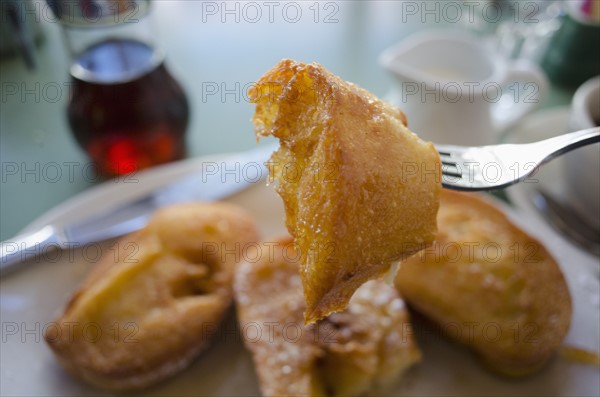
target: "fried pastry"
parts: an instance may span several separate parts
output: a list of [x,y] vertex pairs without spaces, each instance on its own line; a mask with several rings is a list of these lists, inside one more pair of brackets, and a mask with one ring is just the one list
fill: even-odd
[[234,291],[239,320],[246,346],[252,354],[263,396],[357,396],[374,389],[382,389],[396,381],[407,368],[420,360],[420,353],[413,339],[407,311],[402,300],[393,287],[380,280],[372,280],[362,285],[355,293],[345,311],[334,314],[315,324],[303,327],[303,313],[305,306],[297,260],[299,256],[290,239],[279,240],[269,255],[264,254],[256,263],[243,262],[234,276]]
[[366,281],[384,275],[395,261],[408,256],[431,244],[435,235],[439,192],[441,185],[439,156],[431,143],[425,143],[407,128],[405,115],[399,110],[383,102],[368,92],[337,77],[318,64],[304,64],[290,60],[283,60],[265,74],[248,93],[257,107],[253,120],[258,138],[271,135],[279,139],[280,146],[267,165],[285,206],[287,227],[303,257],[300,269],[306,302],[305,322],[311,323],[333,312],[343,310],[358,287]]
[[396,277],[396,285],[409,304],[435,322],[444,333],[471,347],[492,370],[508,376],[521,376],[534,372],[544,364],[558,348],[567,332],[571,321],[571,300],[566,282],[554,259],[541,244],[511,223],[503,213],[477,195],[446,191],[441,196],[438,224],[439,233],[434,245],[402,263]]
[[182,369],[209,344],[209,337],[203,334],[203,324],[219,324],[232,302],[232,280],[234,268],[241,257],[231,253],[245,249],[244,245],[254,243],[259,239],[253,220],[243,211],[235,206],[221,203],[205,204],[198,203],[177,205],[159,210],[144,229],[117,242],[116,249],[108,251],[71,299],[64,312],[56,321],[56,327],[47,327],[45,339],[63,366],[73,374],[101,388],[120,390],[140,388],[153,384]]

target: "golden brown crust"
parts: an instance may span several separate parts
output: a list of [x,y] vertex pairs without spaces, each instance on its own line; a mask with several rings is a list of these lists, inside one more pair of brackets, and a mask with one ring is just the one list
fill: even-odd
[[452,336],[473,348],[487,365],[497,372],[512,376],[526,375],[540,368],[556,350],[567,333],[571,319],[571,301],[566,282],[557,264],[542,244],[512,224],[503,213],[477,195],[447,191],[443,191],[438,218],[438,237],[434,245],[402,263],[396,277],[396,285],[409,303],[437,323]]
[[209,342],[209,335],[203,335],[205,324],[215,325],[221,322],[232,300],[232,280],[234,268],[242,256],[223,253],[242,252],[244,245],[257,242],[258,235],[252,219],[238,207],[222,203],[198,204],[177,205],[159,210],[144,229],[117,242],[115,250],[108,251],[71,299],[64,312],[56,321],[59,328],[49,327],[45,339],[60,361],[70,372],[101,388],[121,390],[140,388],[153,384],[184,368]]
[[284,238],[271,243],[273,250],[255,263],[246,262],[241,264],[234,280],[234,291],[240,325],[246,346],[252,353],[263,396],[356,396],[370,390],[384,387],[398,380],[401,373],[420,359],[420,353],[412,337],[407,310],[394,288],[379,280],[369,281],[359,288],[344,312],[336,313],[317,323],[306,327],[302,325],[305,306],[301,281],[298,271],[298,255],[290,238]]
[[302,252],[301,273],[307,305],[305,321],[311,323],[335,311],[343,310],[356,289],[365,282],[386,274],[392,262],[412,254],[432,243],[435,235],[440,178],[439,157],[432,144],[424,142],[406,128],[406,118],[402,112],[381,101],[366,91],[337,77],[318,64],[304,64],[284,59],[261,78],[249,93],[256,105],[256,112],[253,119],[258,137],[272,135],[280,139],[280,149],[271,157],[270,170],[277,183],[276,188],[285,205],[287,228]]

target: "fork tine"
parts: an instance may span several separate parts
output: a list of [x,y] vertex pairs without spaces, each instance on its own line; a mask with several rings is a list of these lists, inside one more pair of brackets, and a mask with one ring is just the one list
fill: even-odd
[[441,161],[442,165],[453,166],[457,166],[457,162],[455,161],[449,161],[443,160]]
[[[442,163],[442,174],[456,178],[458,178],[462,177],[462,172],[459,168],[457,164],[450,164]],[[451,167],[453,168],[448,168]]]
[[455,158],[456,152],[453,152],[453,150],[445,145],[436,145],[436,149],[440,156],[442,172],[442,176],[448,176],[454,179],[462,177],[462,173]]

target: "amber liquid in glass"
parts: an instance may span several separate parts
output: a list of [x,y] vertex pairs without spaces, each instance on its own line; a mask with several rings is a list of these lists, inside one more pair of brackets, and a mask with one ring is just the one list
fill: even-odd
[[185,131],[188,123],[189,113],[188,103],[184,91],[169,73],[162,61],[148,45],[134,40],[111,39],[92,46],[79,56],[70,69],[73,82],[71,99],[68,108],[68,119],[77,142],[87,153],[95,164],[99,173],[108,176],[124,175],[143,168],[183,158],[185,154]]

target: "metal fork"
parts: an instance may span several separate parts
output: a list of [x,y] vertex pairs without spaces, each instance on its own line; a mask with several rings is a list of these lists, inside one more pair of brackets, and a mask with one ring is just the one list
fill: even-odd
[[[600,128],[596,127],[566,134],[533,143],[521,144],[504,144],[476,147],[472,147],[449,145],[435,145],[440,155],[442,163],[442,185],[447,188],[457,190],[469,191],[501,189],[526,179],[543,164],[562,154],[579,147],[600,141]],[[591,170],[591,172],[598,172],[598,170]]]

